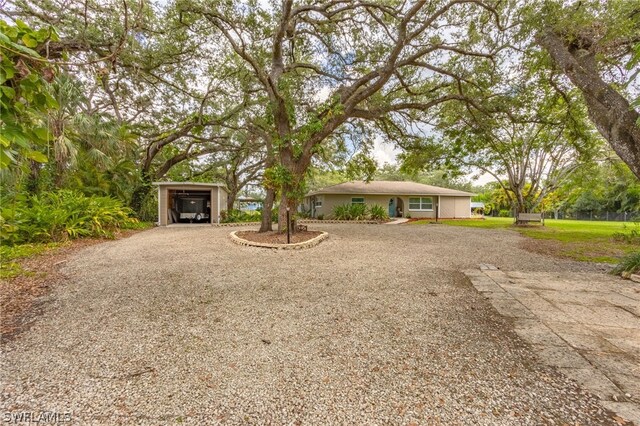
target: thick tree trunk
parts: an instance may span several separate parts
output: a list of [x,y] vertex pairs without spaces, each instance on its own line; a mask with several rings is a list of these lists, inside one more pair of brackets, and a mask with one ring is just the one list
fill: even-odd
[[[295,217],[300,200],[303,195],[302,190],[304,186],[305,175],[311,161],[312,152],[302,153],[297,159],[294,155],[291,149],[285,149],[280,152],[280,165],[288,171],[288,181],[283,184],[281,190],[281,200],[279,208],[278,223],[278,232],[286,232],[287,228],[287,209],[288,207],[291,220]],[[291,227],[291,232],[295,233],[295,227]]]
[[266,194],[265,199],[263,204],[263,208],[261,222],[261,226],[258,232],[268,232],[273,230],[272,219],[272,211],[275,198],[275,191],[271,188],[266,188]]
[[640,179],[640,128],[637,123],[640,115],[621,94],[603,80],[599,73],[594,53],[570,44],[566,39],[549,29],[538,37],[538,41],[549,53],[553,61],[583,94],[588,110],[589,116],[596,126],[599,132],[606,138],[613,149],[630,168],[635,175]]
[[39,163],[33,160],[29,160],[29,172],[27,176],[25,187],[27,194],[34,195],[38,193],[40,188],[40,174],[42,167],[42,163]]
[[[287,192],[284,187],[281,193],[281,199],[279,207],[278,218],[278,232],[286,232],[288,224],[287,223],[287,206],[289,209],[290,220],[293,221],[297,210],[298,203],[296,199],[288,197],[285,192]],[[295,227],[291,227],[291,234],[295,233]]]
[[233,189],[229,188],[229,192],[227,198],[227,212],[229,212],[235,209],[236,207],[235,205],[238,193],[238,191]]

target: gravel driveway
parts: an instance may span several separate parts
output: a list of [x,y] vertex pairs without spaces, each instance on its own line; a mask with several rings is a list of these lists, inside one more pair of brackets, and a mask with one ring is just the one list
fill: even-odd
[[56,287],[42,317],[28,332],[2,346],[2,415],[8,412],[69,412],[77,424],[203,424],[220,423],[297,424],[537,424],[552,423],[613,424],[596,399],[536,359],[510,326],[469,283],[459,271],[487,262],[509,270],[581,270],[586,266],[532,254],[518,248],[522,238],[516,232],[430,225],[314,225],[309,228],[328,231],[332,236],[316,248],[303,251],[277,251],[236,246],[227,237],[231,229],[203,227],[156,228],[127,238],[90,247],[76,254],[65,269],[69,281]]

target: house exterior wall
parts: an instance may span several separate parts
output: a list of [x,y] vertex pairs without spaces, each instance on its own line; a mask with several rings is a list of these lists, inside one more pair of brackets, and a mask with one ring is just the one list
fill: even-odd
[[[379,205],[388,210],[389,204],[389,200],[396,197],[402,199],[403,211],[403,217],[409,216],[412,218],[435,218],[438,200],[437,195],[368,195],[346,194],[319,194],[311,197],[306,197],[303,203],[305,211],[310,211],[312,199],[314,198],[322,200],[322,206],[315,208],[315,218],[319,215],[324,215],[325,220],[331,218],[335,206],[346,204],[350,204],[353,197],[363,197],[365,202],[368,206]],[[460,197],[455,196],[440,196],[440,218],[470,218],[470,203],[471,197],[464,196]],[[433,210],[429,211],[409,210],[409,198],[415,197],[433,197]]]
[[[217,223],[219,216],[222,211],[226,211],[227,207],[227,201],[228,195],[226,191],[221,187],[216,188],[212,188],[211,201],[212,199],[211,211],[212,219],[213,223]],[[218,192],[220,196],[219,204],[218,201]]]
[[455,218],[471,218],[471,197],[455,197]]
[[166,226],[168,223],[168,208],[169,210],[168,201],[168,191],[166,187],[158,186],[158,205],[159,205],[158,209],[159,219],[158,224],[161,226]]
[[347,204],[351,204],[352,197],[363,197],[365,202],[368,206],[379,205],[388,210],[388,201],[392,197],[375,195],[365,195],[327,194],[323,194],[321,195],[316,195],[316,199],[322,199],[322,206],[315,209],[315,218],[319,215],[324,215],[325,220],[331,218],[334,208],[339,205]]
[[471,197],[440,196],[440,217],[444,219],[453,218],[471,218]]
[[[159,226],[166,226],[168,223],[168,211],[171,206],[169,206],[169,190],[176,190],[199,191],[211,191],[211,220],[215,223],[217,222],[220,211],[226,210],[227,194],[226,190],[221,187],[215,187],[209,188],[201,186],[185,185],[163,185],[158,187],[158,222]],[[218,210],[218,194],[220,194],[220,210]]]
[[455,218],[455,197],[447,196],[440,196],[440,209],[439,218]]
[[[422,211],[410,210],[409,205],[409,198],[421,197],[419,196],[415,196],[411,195],[412,196],[400,196],[403,202],[404,207],[403,212],[403,217],[420,218],[436,218],[436,212],[437,196],[426,196],[428,197],[432,197],[433,205],[433,210],[429,211]],[[422,197],[425,197],[424,194]]]

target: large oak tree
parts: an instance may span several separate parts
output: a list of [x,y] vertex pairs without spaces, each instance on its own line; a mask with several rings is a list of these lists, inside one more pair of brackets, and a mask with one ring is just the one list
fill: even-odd
[[285,0],[278,3],[178,1],[176,5],[183,24],[207,36],[203,46],[225,42],[252,75],[256,88],[267,101],[264,118],[257,125],[270,145],[273,162],[265,173],[266,186],[279,190],[280,198],[279,224],[282,231],[287,208],[294,210],[304,193],[304,180],[313,158],[333,134],[347,124],[363,120],[384,129],[397,128],[418,123],[425,112],[445,102],[468,100],[462,87],[481,70],[490,70],[492,57],[497,48],[497,30],[501,25],[494,3],[477,0],[422,1],[411,3],[397,1],[375,2],[336,0],[314,1]]
[[553,65],[560,70],[583,95],[591,119],[599,131],[619,156],[631,169],[636,176],[640,178],[640,111],[632,104],[640,89],[637,78],[640,70],[640,4],[633,1],[578,1],[568,4],[564,2],[545,2],[544,6],[536,5],[532,11],[533,26],[538,28],[537,41],[548,53]]

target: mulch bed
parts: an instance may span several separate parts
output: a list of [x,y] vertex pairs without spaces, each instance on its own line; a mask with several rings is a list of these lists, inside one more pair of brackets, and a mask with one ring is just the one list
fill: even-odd
[[[111,240],[101,239],[81,239],[71,241],[66,245],[46,251],[40,254],[16,260],[27,273],[12,278],[0,279],[0,344],[14,338],[22,332],[27,330],[37,316],[42,312],[44,305],[43,298],[52,290],[53,286],[64,281],[66,277],[61,271],[69,257],[83,248]],[[116,239],[125,238],[141,230],[126,230],[117,234]]]
[[[287,244],[287,233],[279,233],[274,231],[261,233],[254,231],[241,231],[236,233],[237,237],[253,242],[273,244]],[[291,243],[302,243],[310,240],[322,234],[320,231],[299,231],[291,235]]]

